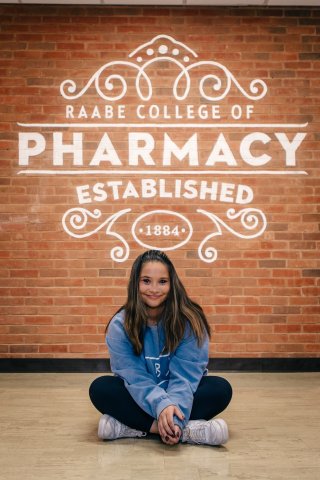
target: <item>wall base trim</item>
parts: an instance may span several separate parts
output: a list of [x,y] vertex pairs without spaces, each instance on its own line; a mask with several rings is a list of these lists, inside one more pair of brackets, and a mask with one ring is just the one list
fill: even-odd
[[[2,358],[0,361],[0,373],[96,373],[106,373],[110,372],[110,363],[108,359],[100,359],[50,358]],[[320,358],[211,358],[209,361],[209,368],[210,372],[228,371],[243,372],[320,372]]]

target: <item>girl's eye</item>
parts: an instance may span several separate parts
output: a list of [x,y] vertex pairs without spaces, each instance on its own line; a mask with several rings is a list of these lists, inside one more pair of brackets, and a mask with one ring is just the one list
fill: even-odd
[[143,278],[142,281],[144,284],[149,284],[150,282],[150,280],[146,278]]
[[161,285],[162,284],[165,284],[169,282],[165,279],[164,279],[160,280]]

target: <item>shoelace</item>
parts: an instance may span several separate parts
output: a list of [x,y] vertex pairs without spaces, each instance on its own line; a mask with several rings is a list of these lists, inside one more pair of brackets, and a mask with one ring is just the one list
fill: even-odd
[[144,432],[139,431],[126,426],[127,425],[122,425],[123,428],[120,429],[120,433],[121,435],[130,437],[135,436],[139,437],[144,436],[147,434]]
[[111,417],[110,416],[108,422],[111,428],[111,429],[114,433],[114,438],[129,437],[138,436],[136,437],[144,436],[147,434],[145,432],[141,432],[131,428],[123,424],[115,419]]
[[192,428],[188,427],[186,428],[187,432],[187,438],[191,440],[196,443],[206,443],[206,431],[205,433],[206,425],[202,425],[198,426],[198,425]]

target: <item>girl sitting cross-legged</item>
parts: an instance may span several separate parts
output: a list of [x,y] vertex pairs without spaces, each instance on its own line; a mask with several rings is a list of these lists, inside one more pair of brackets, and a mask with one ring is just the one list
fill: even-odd
[[111,369],[115,376],[105,375],[94,380],[90,387],[90,397],[94,406],[103,414],[99,422],[98,433],[99,438],[109,440],[125,437],[141,437],[149,433],[158,434],[165,444],[172,445],[182,442],[197,444],[220,445],[228,441],[228,429],[225,420],[215,417],[227,407],[232,397],[232,389],[228,381],[221,377],[207,375],[208,351],[210,328],[202,308],[190,299],[172,263],[166,254],[157,250],[150,250],[139,256],[133,264],[128,286],[128,295],[125,305],[116,313],[107,326],[106,340],[110,356]]

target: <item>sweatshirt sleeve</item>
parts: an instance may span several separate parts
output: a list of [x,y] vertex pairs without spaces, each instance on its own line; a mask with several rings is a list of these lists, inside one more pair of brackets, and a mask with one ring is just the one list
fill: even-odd
[[148,414],[154,418],[157,419],[162,410],[173,403],[164,389],[158,386],[152,375],[147,370],[146,365],[144,360],[141,356],[135,355],[132,345],[125,331],[121,318],[116,316],[110,324],[107,332],[106,341],[110,356],[111,369],[113,373],[123,379],[126,387],[130,394],[138,405]]
[[193,398],[194,394],[197,389],[201,379],[206,372],[208,361],[208,356],[209,340],[207,336],[201,346],[199,347],[197,340],[188,328],[183,340],[175,351],[170,363],[170,376],[167,393],[174,404],[178,406],[185,416],[182,422],[175,416],[175,422],[183,429],[189,420],[193,403]]

